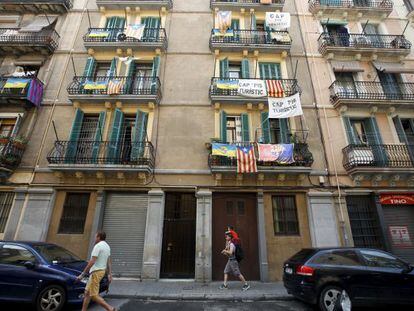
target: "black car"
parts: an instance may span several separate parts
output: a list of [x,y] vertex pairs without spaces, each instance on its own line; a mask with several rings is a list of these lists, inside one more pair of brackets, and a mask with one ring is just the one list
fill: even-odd
[[350,299],[352,306],[363,306],[381,304],[414,304],[414,274],[413,267],[409,264],[389,253],[375,249],[357,248],[308,248],[300,251],[284,263],[283,281],[288,293],[306,302],[313,304],[318,304],[320,309],[324,311],[334,311],[338,305],[338,300],[340,296]]

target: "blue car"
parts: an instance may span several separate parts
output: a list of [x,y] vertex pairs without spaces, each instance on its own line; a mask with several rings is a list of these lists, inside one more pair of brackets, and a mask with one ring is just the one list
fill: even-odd
[[[29,302],[35,304],[38,311],[59,311],[67,304],[77,304],[82,302],[85,288],[87,281],[87,277],[77,282],[76,278],[88,264],[67,250],[57,245],[48,243],[32,242],[0,241],[0,301],[4,302],[9,301]],[[109,284],[108,280],[106,277],[101,281],[100,292],[107,291]]]

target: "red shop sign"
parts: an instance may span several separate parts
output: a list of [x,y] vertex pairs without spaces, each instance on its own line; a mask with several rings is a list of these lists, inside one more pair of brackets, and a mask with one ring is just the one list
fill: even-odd
[[414,194],[381,194],[380,197],[380,203],[383,205],[414,205]]

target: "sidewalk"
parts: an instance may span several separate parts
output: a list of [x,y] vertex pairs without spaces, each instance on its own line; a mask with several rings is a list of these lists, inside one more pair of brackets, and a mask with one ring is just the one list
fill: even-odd
[[106,297],[111,298],[117,298],[161,300],[209,300],[222,301],[245,300],[257,301],[264,300],[288,300],[293,299],[292,296],[288,295],[284,287],[282,282],[269,283],[255,282],[250,282],[251,288],[246,291],[241,291],[241,282],[229,282],[229,290],[219,290],[220,282],[213,282],[205,284],[194,282],[179,281],[175,282],[171,281],[145,281],[143,282],[131,280],[114,280]]

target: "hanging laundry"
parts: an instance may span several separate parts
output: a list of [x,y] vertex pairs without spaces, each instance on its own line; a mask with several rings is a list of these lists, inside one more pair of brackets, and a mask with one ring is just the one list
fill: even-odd
[[218,27],[217,27],[221,33],[225,34],[230,27],[231,27],[232,13],[231,11],[218,11],[217,13],[217,17]]
[[280,80],[265,80],[268,94],[269,97],[283,97],[284,95],[284,90],[282,84]]
[[145,25],[143,24],[131,24],[133,25],[128,25],[126,28],[125,34],[127,38],[128,37],[133,38],[138,40],[142,40],[143,35],[145,30]]

